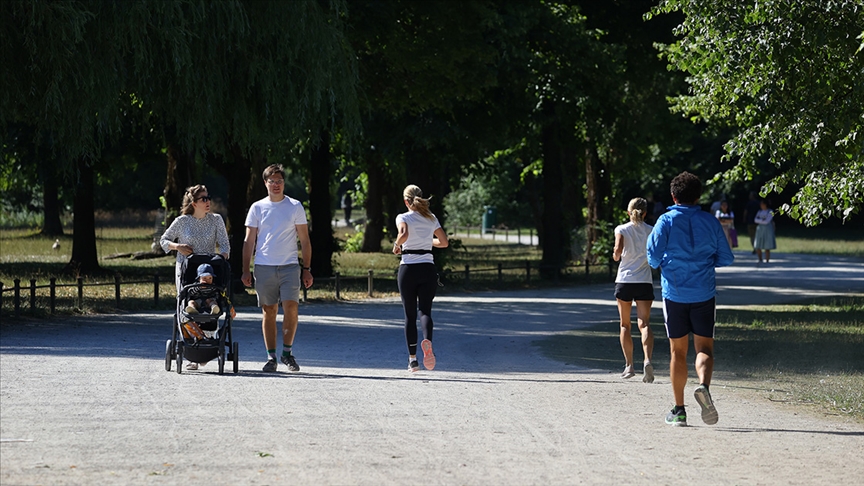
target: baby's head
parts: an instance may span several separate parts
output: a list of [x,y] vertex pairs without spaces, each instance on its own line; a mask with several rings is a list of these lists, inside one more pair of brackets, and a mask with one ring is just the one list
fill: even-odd
[[200,265],[197,270],[198,278],[200,283],[209,284],[213,284],[214,272],[213,267],[210,265],[205,263]]

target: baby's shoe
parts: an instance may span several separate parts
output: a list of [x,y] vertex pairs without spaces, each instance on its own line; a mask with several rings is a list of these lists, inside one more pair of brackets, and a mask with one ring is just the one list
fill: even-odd
[[220,313],[220,308],[219,306],[214,304],[211,308],[210,314],[212,315],[216,315]]
[[186,313],[191,314],[198,314],[198,311],[196,307],[191,304],[185,308]]

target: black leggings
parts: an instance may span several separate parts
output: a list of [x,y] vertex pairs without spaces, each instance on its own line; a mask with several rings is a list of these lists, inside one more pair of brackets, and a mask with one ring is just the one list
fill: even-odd
[[418,334],[416,322],[419,302],[420,322],[425,339],[432,340],[433,328],[433,323],[431,315],[432,302],[436,293],[438,280],[436,266],[431,263],[421,263],[417,264],[402,264],[399,268],[397,280],[405,314],[405,335],[410,355],[416,355]]

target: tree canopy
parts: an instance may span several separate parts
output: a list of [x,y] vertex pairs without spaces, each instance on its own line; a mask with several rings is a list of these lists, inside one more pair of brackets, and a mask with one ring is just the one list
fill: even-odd
[[695,120],[735,129],[734,135],[726,145],[726,159],[737,163],[726,175],[736,180],[750,179],[758,174],[757,163],[764,156],[781,172],[764,186],[763,195],[771,191],[781,192],[788,186],[799,186],[797,193],[782,210],[810,226],[832,216],[846,218],[859,211],[864,198],[864,53],[861,44],[864,9],[860,0],[784,0],[762,1],[716,0],[711,2],[695,0],[663,0],[653,13],[680,11],[685,19],[675,30],[679,40],[662,48],[672,66],[688,73],[691,93],[675,97],[673,109]]

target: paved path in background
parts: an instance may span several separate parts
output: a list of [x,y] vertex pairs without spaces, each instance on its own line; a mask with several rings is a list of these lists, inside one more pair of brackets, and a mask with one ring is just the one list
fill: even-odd
[[[398,300],[302,305],[296,351],[302,372],[267,374],[259,371],[264,359],[257,308],[241,308],[233,327],[241,356],[240,375],[218,375],[214,364],[180,375],[163,371],[164,345],[170,333],[171,314],[163,312],[84,317],[49,321],[5,321],[0,331],[0,484],[187,484],[622,484],[647,481],[656,484],[856,484],[864,474],[864,426],[835,419],[818,418],[756,398],[753,393],[716,381],[713,389],[721,419],[716,426],[705,426],[692,411],[688,428],[671,428],[662,422],[672,398],[666,370],[659,370],[655,384],[619,380],[619,369],[582,369],[545,358],[531,342],[573,329],[617,319],[611,284],[539,291],[502,292],[439,296],[435,305],[437,370],[408,374]],[[861,293],[864,288],[864,260],[778,254],[769,266],[755,267],[749,254],[737,253],[738,263],[718,273],[720,306],[781,302],[803,296]],[[688,393],[690,411],[699,409]]]

